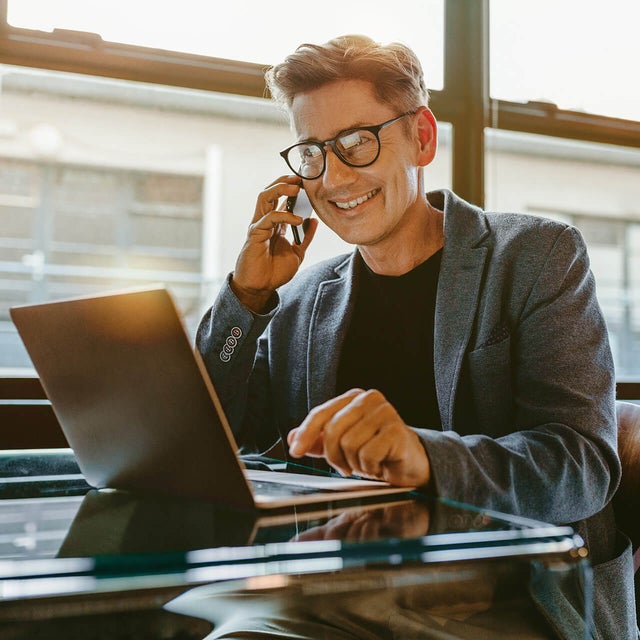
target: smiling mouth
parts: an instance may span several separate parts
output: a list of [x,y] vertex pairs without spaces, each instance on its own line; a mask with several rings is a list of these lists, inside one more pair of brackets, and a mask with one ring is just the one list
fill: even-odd
[[339,208],[339,209],[348,210],[352,209],[363,203],[377,194],[381,189],[374,189],[368,193],[363,196],[357,198],[346,202],[340,202],[334,201],[335,206]]

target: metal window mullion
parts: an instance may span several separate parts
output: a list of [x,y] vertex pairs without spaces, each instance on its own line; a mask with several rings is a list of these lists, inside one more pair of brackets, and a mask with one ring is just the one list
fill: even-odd
[[489,107],[489,0],[445,0],[445,51],[444,92],[447,102],[454,107],[450,114],[440,116],[448,119],[453,126],[453,188],[461,197],[480,206],[484,206],[484,129],[487,123]]

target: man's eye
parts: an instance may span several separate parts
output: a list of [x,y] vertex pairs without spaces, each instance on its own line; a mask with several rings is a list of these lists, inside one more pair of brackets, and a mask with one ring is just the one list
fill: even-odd
[[322,155],[321,149],[317,146],[313,145],[314,146],[308,146],[303,149],[301,155],[304,159],[313,159],[318,157]]
[[346,150],[349,150],[362,144],[367,141],[362,135],[360,131],[356,131],[351,133],[344,136],[340,137],[339,142],[341,147]]

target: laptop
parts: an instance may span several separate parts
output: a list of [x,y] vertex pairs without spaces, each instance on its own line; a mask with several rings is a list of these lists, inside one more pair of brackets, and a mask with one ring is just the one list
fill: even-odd
[[16,307],[9,310],[85,479],[92,486],[203,499],[234,507],[266,509],[410,492],[412,487],[394,487],[386,483],[359,479],[246,469],[237,452],[237,445],[221,404],[198,352],[193,349],[172,295],[162,286]]

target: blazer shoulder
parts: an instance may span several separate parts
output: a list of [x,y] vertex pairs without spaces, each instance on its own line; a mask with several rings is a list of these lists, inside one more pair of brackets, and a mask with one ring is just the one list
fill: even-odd
[[487,211],[467,202],[452,192],[445,190],[427,193],[430,202],[438,207],[442,207],[445,213],[445,235],[449,243],[457,247],[470,247],[498,245],[508,245],[514,242],[527,241],[537,246],[552,243],[571,226],[542,216],[524,213]]
[[495,244],[514,243],[518,245],[525,244],[541,249],[546,246],[550,249],[559,241],[564,241],[577,247],[584,244],[582,237],[578,229],[569,224],[544,217],[530,214],[485,212],[484,216],[490,231],[489,236]]
[[490,228],[498,230],[513,228],[521,232],[540,232],[552,235],[558,235],[567,229],[571,227],[571,225],[547,217],[524,213],[485,211],[484,215]]

